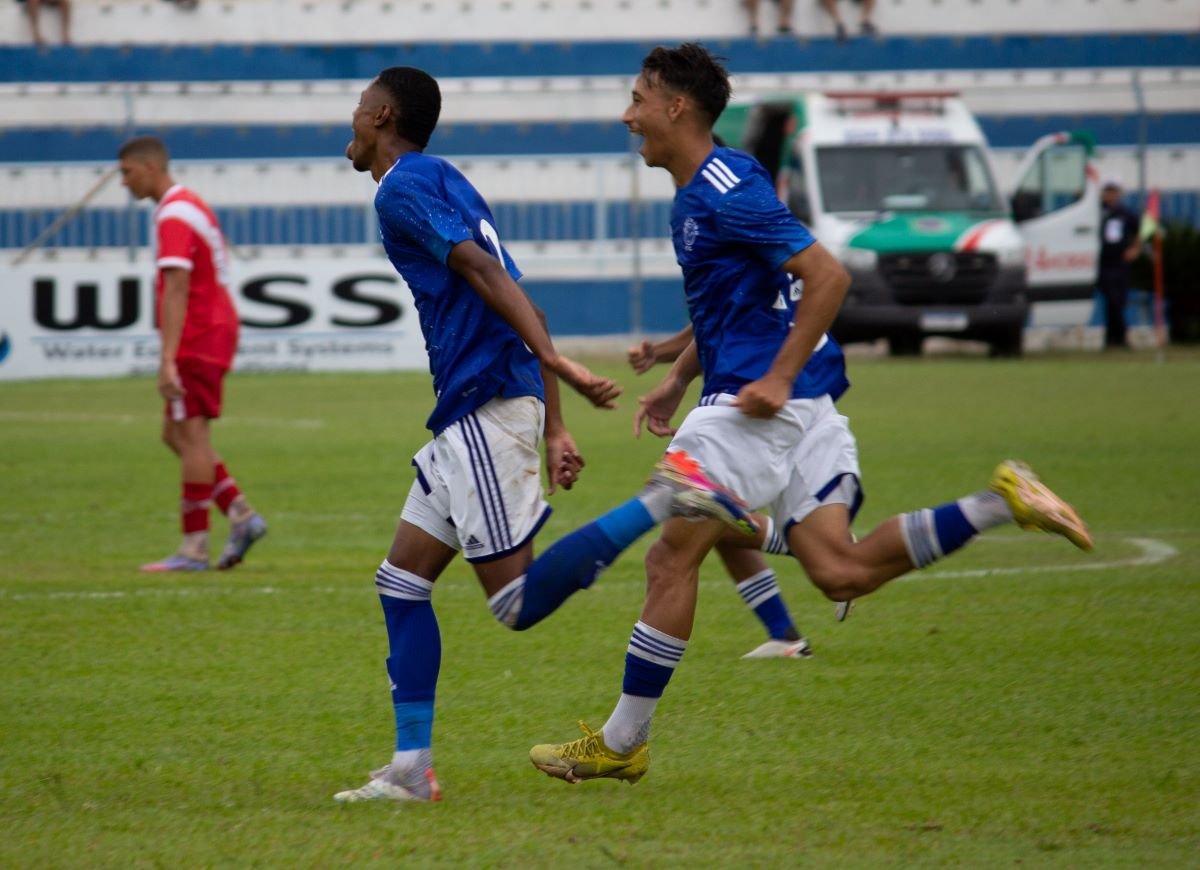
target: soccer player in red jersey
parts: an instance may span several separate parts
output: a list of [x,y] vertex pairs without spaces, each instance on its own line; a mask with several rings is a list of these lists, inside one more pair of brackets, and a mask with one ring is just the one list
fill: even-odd
[[137,137],[126,142],[117,153],[123,184],[136,199],[151,198],[158,203],[152,218],[156,250],[156,319],[161,336],[161,355],[156,387],[166,402],[162,440],[182,460],[182,543],[177,552],[159,561],[142,566],[143,571],[200,571],[209,568],[208,537],[210,504],[213,500],[232,523],[228,540],[216,566],[223,570],[240,563],[252,545],[266,533],[267,525],[242,494],[210,442],[210,421],[220,416],[223,378],[231,367],[238,340],[238,316],[228,291],[228,253],[217,219],[203,200],[192,191],[175,183],[168,170],[169,155],[165,144],[155,137]]

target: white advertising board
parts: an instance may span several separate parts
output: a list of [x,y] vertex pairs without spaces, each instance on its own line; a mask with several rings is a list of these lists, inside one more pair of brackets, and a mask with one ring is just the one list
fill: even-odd
[[[302,371],[426,369],[428,362],[410,290],[385,260],[330,260],[318,261],[258,261],[234,265],[233,297],[243,325],[234,370],[279,370]],[[159,342],[154,322],[154,270],[150,264],[91,263],[55,263],[17,266],[0,272],[0,380],[58,377],[109,376],[157,371]]]

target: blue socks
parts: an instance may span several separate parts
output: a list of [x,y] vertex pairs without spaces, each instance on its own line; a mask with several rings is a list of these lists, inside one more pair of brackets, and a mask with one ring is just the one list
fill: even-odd
[[671,636],[640,621],[635,624],[627,650],[622,694],[612,714],[602,729],[603,743],[615,752],[628,753],[647,739],[653,714],[667,684],[686,649],[688,642]]
[[767,630],[771,639],[788,640],[798,639],[799,635],[782,597],[774,571],[767,569],[738,583],[735,588],[747,605],[752,608]]
[[991,491],[984,491],[932,509],[925,509],[900,515],[901,531],[908,554],[915,567],[922,568],[960,548],[979,532],[1013,521],[1011,511],[1001,495]]
[[397,751],[430,748],[436,686],[440,665],[441,651],[440,632],[431,602],[432,583],[409,572],[398,569],[385,560],[376,573],[376,584],[385,618],[390,654],[387,660],[396,725]]
[[634,498],[557,541],[532,563],[524,576],[516,579],[489,599],[489,607],[500,622],[518,631],[531,627],[554,611],[574,592],[590,587],[602,571],[636,540],[658,524],[639,498]]

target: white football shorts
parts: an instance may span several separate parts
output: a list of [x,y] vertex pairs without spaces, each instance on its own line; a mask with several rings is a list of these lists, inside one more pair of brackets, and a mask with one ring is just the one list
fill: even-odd
[[856,443],[846,417],[838,413],[830,401],[828,413],[822,413],[804,435],[798,457],[784,491],[778,500],[769,507],[782,531],[801,521],[821,505],[845,504],[853,521],[864,499]]
[[418,473],[402,511],[402,518],[463,554],[468,562],[486,562],[504,557],[523,546],[540,528],[553,510],[543,496],[539,447],[544,427],[544,405],[534,396],[509,399],[497,397],[444,429],[419,451],[412,461]]
[[862,499],[856,444],[845,417],[838,414],[830,396],[789,400],[776,416],[768,420],[751,418],[732,405],[736,397],[731,394],[707,395],[685,418],[668,449],[683,449],[700,462],[710,478],[736,494],[755,509],[767,509],[789,525],[804,518],[821,504],[846,503],[854,513]]

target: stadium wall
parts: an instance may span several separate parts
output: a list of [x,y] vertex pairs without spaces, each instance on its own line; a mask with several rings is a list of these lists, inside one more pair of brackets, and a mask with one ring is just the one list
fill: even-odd
[[[797,39],[748,39],[741,4],[702,0],[516,0],[482,3],[242,0],[238,3],[203,2],[192,13],[152,0],[76,4],[75,47],[38,49],[22,44],[17,3],[0,9],[0,262],[8,263],[110,169],[117,144],[133,133],[161,134],[172,148],[176,175],[208,197],[247,264],[285,259],[316,269],[378,260],[370,181],[353,173],[342,157],[356,94],[381,67],[406,62],[430,69],[442,80],[446,109],[432,149],[462,166],[494,205],[503,237],[529,276],[529,286],[560,334],[669,331],[683,319],[676,271],[664,228],[672,190],[665,174],[642,168],[618,119],[640,59],[652,43],[700,38],[728,58],[740,99],[806,89],[949,89],[961,91],[992,141],[998,180],[1007,189],[1025,146],[1053,129],[1089,129],[1098,141],[1101,174],[1121,177],[1137,202],[1141,188],[1161,188],[1166,216],[1200,223],[1200,11],[1181,0],[1050,0],[984,4],[971,0],[883,0],[876,15],[884,37],[837,44],[815,3],[797,3]],[[148,261],[145,206],[133,206],[112,182],[26,262],[48,274],[80,264],[100,272]],[[5,296],[32,292],[11,270],[5,275]]]

